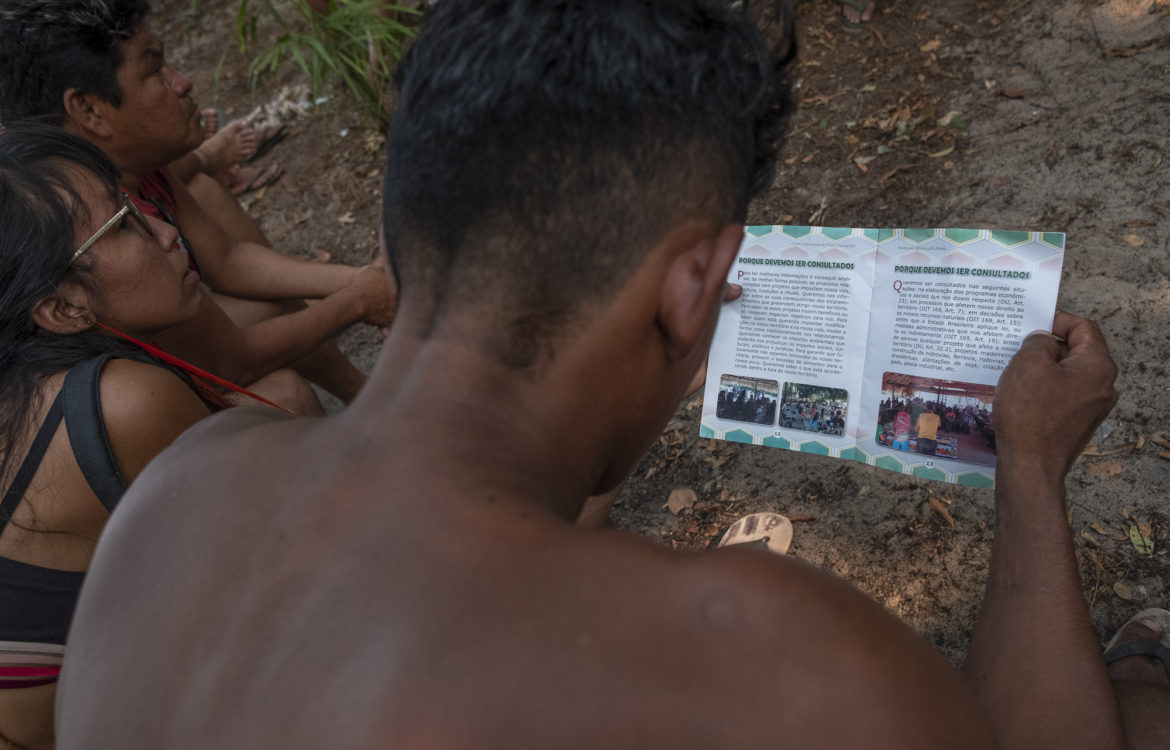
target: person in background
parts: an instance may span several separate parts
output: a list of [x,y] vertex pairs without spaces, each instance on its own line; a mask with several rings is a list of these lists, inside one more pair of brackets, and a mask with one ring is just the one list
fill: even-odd
[[141,213],[119,188],[117,169],[97,148],[54,127],[17,125],[0,134],[0,363],[0,480],[4,493],[0,506],[0,746],[39,750],[53,747],[53,705],[72,612],[99,535],[126,488],[150,460],[184,430],[225,403],[216,393],[98,326],[107,325],[147,340],[196,316],[205,293],[189,268],[174,227]]
[[940,418],[935,412],[936,405],[928,404],[923,412],[919,414],[914,425],[917,437],[917,451],[922,454],[934,456],[937,445],[937,434],[940,424]]
[[894,418],[893,431],[893,441],[892,446],[894,450],[910,451],[909,442],[911,426],[911,419],[909,413],[899,408]]
[[[45,119],[87,139],[102,149],[121,171],[121,185],[143,211],[177,227],[195,268],[212,291],[205,309],[189,324],[166,331],[158,340],[165,350],[230,380],[249,383],[287,365],[348,403],[366,379],[333,344],[334,335],[361,321],[384,329],[392,323],[396,291],[378,265],[355,268],[290,258],[254,241],[246,232],[226,232],[218,217],[231,214],[230,207],[208,213],[168,165],[196,150],[205,136],[191,82],[168,63],[163,42],[148,24],[150,8],[146,0],[0,0],[0,121],[10,125],[27,119]],[[307,307],[302,299],[321,300]],[[249,332],[243,338],[233,328]]]

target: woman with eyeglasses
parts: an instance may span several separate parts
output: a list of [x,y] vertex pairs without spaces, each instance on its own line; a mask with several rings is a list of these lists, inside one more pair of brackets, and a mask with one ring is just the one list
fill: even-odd
[[204,293],[172,226],[147,217],[117,188],[117,170],[101,152],[83,140],[46,126],[17,126],[0,133],[0,493],[0,691],[0,747],[52,748],[52,717],[56,683],[74,605],[99,536],[120,496],[147,463],[186,429],[224,403],[214,393],[101,326],[147,341],[159,331],[189,320],[199,308]]

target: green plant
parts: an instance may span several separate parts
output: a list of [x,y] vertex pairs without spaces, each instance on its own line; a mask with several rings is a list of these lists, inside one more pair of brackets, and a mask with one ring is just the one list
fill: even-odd
[[213,73],[213,89],[217,97],[221,90],[221,84],[223,68],[228,52],[225,50],[221,55]]
[[[315,97],[331,85],[340,84],[358,100],[364,111],[384,123],[387,118],[382,96],[394,65],[415,33],[408,21],[419,12],[380,0],[328,0],[329,13],[317,13],[306,0],[291,0],[291,20],[270,0],[241,0],[237,18],[237,29],[241,52],[245,52],[249,43],[257,44],[262,48],[250,65],[254,83],[263,76],[273,74],[290,59],[308,78]],[[261,14],[270,17],[279,29],[279,36],[271,42],[259,40],[257,31]]]

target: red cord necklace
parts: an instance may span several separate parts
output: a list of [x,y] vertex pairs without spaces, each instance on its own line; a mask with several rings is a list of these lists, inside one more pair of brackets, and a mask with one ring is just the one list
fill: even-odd
[[257,401],[291,415],[296,416],[294,412],[251,391],[167,353],[158,347],[140,340],[111,327],[97,320],[92,320],[94,324],[100,328],[136,345],[157,358],[165,362],[181,369],[198,378],[239,393]]

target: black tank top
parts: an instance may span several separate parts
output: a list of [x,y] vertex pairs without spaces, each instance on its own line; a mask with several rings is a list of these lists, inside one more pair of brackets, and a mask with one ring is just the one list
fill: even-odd
[[[103,355],[74,366],[67,374],[64,382],[0,506],[0,533],[5,528],[39,468],[49,445],[63,418],[75,458],[92,490],[106,509],[112,511],[127,487],[115,461],[102,417],[98,384],[101,370],[110,355]],[[0,557],[0,640],[64,645],[85,573],[52,569]]]

